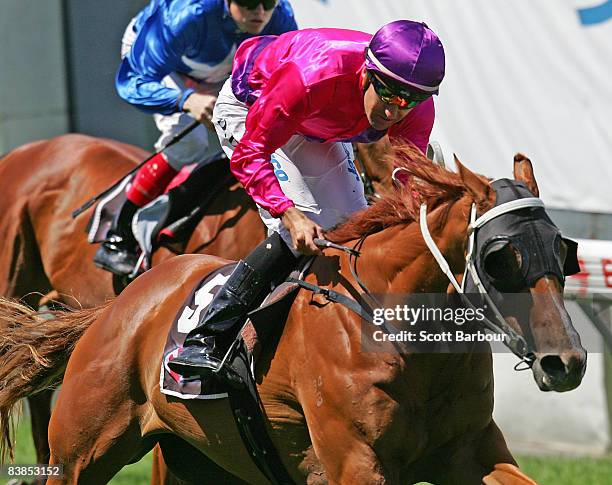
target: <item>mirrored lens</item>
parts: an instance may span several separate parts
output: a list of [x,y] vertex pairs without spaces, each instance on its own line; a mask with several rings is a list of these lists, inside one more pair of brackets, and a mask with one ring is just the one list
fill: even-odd
[[388,82],[384,82],[375,75],[371,73],[368,73],[375,91],[378,96],[384,103],[396,105],[403,109],[408,109],[414,107],[426,99],[430,97],[430,95],[425,93],[420,93],[407,90],[398,86],[395,86],[395,90]]

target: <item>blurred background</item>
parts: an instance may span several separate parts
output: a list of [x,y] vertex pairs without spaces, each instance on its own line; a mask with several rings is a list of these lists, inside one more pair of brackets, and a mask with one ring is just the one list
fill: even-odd
[[[612,345],[610,299],[612,295],[612,167],[612,0],[292,0],[299,27],[341,27],[373,32],[390,19],[406,18],[424,21],[439,34],[446,48],[447,75],[436,102],[437,116],[433,138],[440,142],[449,166],[454,152],[466,166],[492,177],[511,176],[513,155],[520,150],[532,159],[541,194],[553,218],[567,236],[580,239],[581,273],[567,281],[568,307],[590,353],[587,372],[581,388],[566,394],[541,393],[528,373],[514,372],[515,358],[506,354],[496,355],[496,418],[514,451],[522,455],[527,466],[537,466],[540,483],[612,483],[611,437],[612,395]],[[151,118],[122,102],[114,91],[114,77],[119,61],[120,40],[127,23],[147,2],[143,0],[0,0],[0,154],[29,141],[73,131],[125,141],[150,150],[158,134]],[[594,476],[572,475],[579,463],[597,468]],[[549,461],[534,456],[552,455]]]
[[157,135],[152,119],[129,106],[117,96],[114,86],[114,77],[119,63],[121,39],[128,22],[147,2],[142,0],[0,0],[0,120],[0,154],[33,139],[45,138],[72,131],[122,140],[150,149]]

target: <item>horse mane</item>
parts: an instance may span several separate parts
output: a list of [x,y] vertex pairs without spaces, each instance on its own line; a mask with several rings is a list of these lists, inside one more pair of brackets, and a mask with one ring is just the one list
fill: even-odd
[[383,158],[394,168],[401,168],[405,170],[408,181],[402,189],[395,187],[392,192],[369,207],[357,212],[346,221],[326,233],[326,238],[337,243],[343,243],[370,235],[389,227],[418,220],[421,203],[426,202],[430,211],[442,205],[451,203],[465,194],[466,190],[460,175],[433,163],[423,155],[421,151],[412,144],[400,144],[392,147],[388,154]]

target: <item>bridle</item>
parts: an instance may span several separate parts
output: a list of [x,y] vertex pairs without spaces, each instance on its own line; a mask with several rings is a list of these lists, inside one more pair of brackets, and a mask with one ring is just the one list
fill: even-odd
[[526,364],[529,369],[535,360],[535,352],[523,337],[510,327],[497,306],[490,296],[481,279],[476,268],[474,252],[475,242],[475,237],[477,230],[496,217],[512,212],[529,208],[544,208],[544,204],[541,199],[533,197],[513,200],[494,207],[479,217],[476,217],[476,205],[472,203],[468,231],[468,248],[465,258],[465,268],[461,284],[457,281],[448,263],[434,241],[427,225],[427,206],[424,202],[420,208],[420,228],[426,244],[440,268],[447,277],[465,304],[470,307],[474,307],[473,303],[466,297],[465,286],[469,274],[479,292],[483,297],[493,314],[493,321],[486,317],[479,322],[488,329],[496,333],[505,335],[504,342],[506,346]]
[[[465,259],[465,266],[461,283],[458,282],[449,265],[430,233],[427,222],[427,204],[423,203],[420,207],[419,225],[422,235],[427,246],[442,271],[450,281],[465,307],[478,310],[468,296],[474,294],[473,290],[469,293],[465,290],[468,284],[475,289],[485,303],[485,307],[490,317],[483,314],[483,318],[474,321],[485,329],[504,336],[503,343],[521,360],[514,368],[522,371],[531,368],[535,360],[535,350],[531,344],[508,324],[490,292],[497,293],[497,289],[493,287],[489,290],[479,274],[476,254],[478,242],[476,238],[477,232],[492,222],[483,232],[486,238],[487,231],[497,230],[496,224],[505,223],[497,218],[503,216],[517,218],[522,217],[515,212],[528,210],[536,211],[545,207],[541,199],[530,195],[522,185],[523,197],[504,201],[497,189],[498,203],[479,217],[477,217],[476,204],[472,202],[467,232],[468,243]],[[358,256],[367,236],[362,236],[351,249],[337,244],[333,246],[349,254],[349,266],[354,279],[363,291],[362,300],[358,302],[329,289],[325,289],[308,284],[300,285],[309,290],[324,294],[329,300],[342,304],[368,321],[372,323],[373,308],[382,306],[359,277],[357,269]],[[537,268],[536,276],[546,273],[558,274],[561,278],[579,271],[576,256],[576,243],[566,238],[560,238],[572,247],[572,258],[569,251],[560,271],[550,267]],[[535,214],[538,222],[555,231],[559,237],[561,233],[546,216],[542,217]],[[519,188],[515,182],[507,181],[514,184],[514,190]]]
[[[425,242],[440,268],[447,277],[467,307],[476,308],[466,295],[465,288],[468,274],[471,276],[479,292],[484,298],[493,313],[493,320],[485,317],[479,322],[483,327],[491,331],[505,336],[504,343],[511,351],[522,360],[515,366],[515,370],[523,370],[531,368],[535,359],[535,351],[522,336],[509,326],[495,303],[490,296],[478,273],[474,259],[475,237],[477,230],[498,216],[516,211],[531,208],[544,208],[544,202],[538,198],[533,197],[513,200],[499,205],[487,211],[481,217],[476,217],[476,205],[472,203],[468,233],[468,248],[465,259],[466,263],[461,284],[457,281],[447,261],[431,236],[427,223],[427,204],[423,203],[420,208],[420,228]],[[361,316],[368,321],[372,322],[372,307],[382,307],[358,275],[357,264],[361,249],[367,237],[363,236],[356,243],[353,248],[322,242],[321,247],[333,247],[349,254],[349,267],[354,279],[363,291],[364,302],[357,302],[334,291],[326,289],[298,280],[292,280],[304,288],[314,292],[323,294],[331,301],[340,303]]]

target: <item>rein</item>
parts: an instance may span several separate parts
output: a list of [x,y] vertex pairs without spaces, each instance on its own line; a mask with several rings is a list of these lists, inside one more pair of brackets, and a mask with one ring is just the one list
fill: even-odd
[[[349,257],[349,267],[352,275],[355,280],[363,291],[362,296],[366,296],[370,300],[369,309],[369,313],[373,315],[372,306],[383,307],[376,299],[369,290],[365,284],[361,279],[358,274],[357,268],[358,256],[361,254],[360,251],[368,235],[364,235],[358,240],[353,249],[353,250],[357,250],[357,255],[351,253]],[[371,304],[373,301],[374,305]]]
[[[286,281],[296,284],[302,288],[312,292],[314,294],[321,294],[329,301],[333,303],[339,303],[358,315],[365,320],[371,323],[373,322],[373,313],[372,306],[349,297],[329,288],[323,287],[309,283],[300,278],[289,277]],[[333,248],[344,252],[349,255],[349,265],[352,275],[364,292],[361,296],[367,296],[371,301],[376,301],[369,290],[357,274],[357,259],[361,254],[360,250],[367,236],[363,236],[352,248],[334,243],[325,239],[315,238],[314,241],[317,246],[324,248]]]
[[359,164],[359,175],[364,186],[364,191],[366,198],[370,201],[373,199],[379,199],[382,197],[376,191],[373,185],[373,183],[360,156],[355,156],[354,160]]

